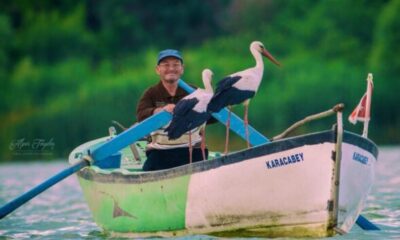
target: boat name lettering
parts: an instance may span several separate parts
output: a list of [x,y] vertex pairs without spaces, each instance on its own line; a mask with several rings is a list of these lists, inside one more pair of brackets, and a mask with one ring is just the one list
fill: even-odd
[[300,153],[298,153],[283,157],[275,159],[268,161],[266,161],[266,167],[269,169],[285,166],[291,164],[298,163],[304,161],[304,156],[302,152]]
[[355,152],[353,154],[353,160],[357,161],[363,164],[367,164],[368,162],[368,157],[365,156],[359,153]]

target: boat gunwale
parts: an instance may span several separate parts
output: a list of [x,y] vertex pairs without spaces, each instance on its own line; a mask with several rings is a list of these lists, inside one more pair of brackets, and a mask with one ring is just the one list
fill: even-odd
[[[88,180],[103,183],[141,183],[157,181],[186,175],[218,168],[227,165],[236,163],[258,157],[307,145],[313,145],[327,142],[332,143],[336,142],[334,130],[327,130],[314,133],[291,137],[253,147],[249,149],[244,149],[234,153],[209,160],[197,162],[169,169],[145,172],[144,171],[132,172],[111,171],[105,170],[97,171],[91,167],[84,168],[76,174],[82,178]],[[348,131],[344,131],[343,142],[355,145],[371,153],[377,161],[378,152],[378,148],[375,143],[369,139]]]

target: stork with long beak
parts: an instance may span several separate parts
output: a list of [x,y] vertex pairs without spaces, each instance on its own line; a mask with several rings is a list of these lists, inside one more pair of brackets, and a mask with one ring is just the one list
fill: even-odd
[[[202,73],[202,78],[205,89],[198,88],[194,92],[180,100],[176,105],[173,111],[173,117],[170,124],[166,129],[169,139],[176,139],[182,136],[184,133],[189,132],[189,146],[190,162],[192,162],[192,148],[191,131],[196,128],[206,123],[206,122],[211,116],[210,112],[207,111],[207,107],[213,95],[213,90],[211,84],[212,75],[212,71],[208,69],[204,69]],[[205,132],[203,127],[201,147],[204,160],[205,158]]]
[[229,111],[226,127],[225,155],[228,151],[230,120],[231,106],[238,104],[243,103],[245,108],[244,117],[245,130],[246,132],[247,146],[250,147],[249,141],[248,124],[248,107],[250,100],[256,93],[260,85],[262,79],[264,67],[262,55],[268,58],[270,61],[279,66],[280,64],[266,49],[262,43],[258,41],[255,41],[250,44],[250,51],[254,57],[256,62],[256,66],[230,75],[224,78],[218,82],[215,93],[208,106],[208,111],[213,112],[219,112],[223,107],[228,107]]

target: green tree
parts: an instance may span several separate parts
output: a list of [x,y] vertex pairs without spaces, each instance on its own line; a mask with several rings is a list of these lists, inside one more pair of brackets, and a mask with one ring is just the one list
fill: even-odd
[[374,46],[371,53],[370,64],[371,68],[375,74],[375,82],[374,95],[375,103],[380,107],[375,108],[375,113],[378,125],[383,127],[382,131],[388,139],[386,140],[393,140],[398,138],[398,129],[400,129],[400,113],[396,110],[398,107],[400,87],[400,82],[397,77],[400,76],[400,61],[398,54],[400,51],[400,36],[399,32],[400,26],[400,19],[398,16],[400,9],[400,0],[392,0],[385,5],[378,17],[377,25],[374,37]]
[[0,14],[0,79],[2,86],[0,89],[0,95],[4,97],[2,102],[0,100],[0,115],[10,110],[9,105],[10,100],[7,91],[9,88],[9,81],[7,77],[10,71],[9,70],[12,64],[10,61],[10,55],[12,51],[12,44],[11,44],[13,36],[13,32],[11,26],[9,18],[7,15]]

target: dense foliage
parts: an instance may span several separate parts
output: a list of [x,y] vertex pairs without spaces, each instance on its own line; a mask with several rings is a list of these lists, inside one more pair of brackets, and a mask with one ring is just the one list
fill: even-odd
[[[352,111],[365,91],[367,73],[373,72],[375,85],[372,104],[372,120],[370,124],[370,137],[380,144],[398,144],[400,140],[400,112],[396,109],[399,101],[400,82],[396,79],[400,74],[400,59],[396,56],[400,51],[400,19],[397,15],[400,10],[400,1],[363,0],[289,1],[240,0],[144,1],[133,0],[107,1],[49,0],[35,1],[18,0],[9,2],[0,2],[0,160],[65,157],[76,146],[86,141],[106,135],[112,119],[127,125],[134,124],[136,103],[145,88],[158,81],[154,70],[157,52],[166,48],[177,48],[183,51],[186,66],[184,78],[187,82],[201,85],[200,72],[206,67],[213,70],[216,81],[226,75],[253,65],[254,61],[248,50],[251,41],[259,39],[284,66],[278,68],[266,61],[264,77],[260,90],[250,105],[250,123],[269,138],[277,134],[294,122],[307,116],[327,109],[340,102],[346,103],[345,118]],[[19,141],[31,143],[38,139],[54,143],[50,153],[46,155],[39,151],[25,155],[16,153],[15,144]],[[213,150],[220,149],[224,133],[222,125],[216,124],[209,126],[208,143]],[[335,119],[331,118],[306,125],[299,129],[298,133],[330,128]],[[352,131],[362,132],[362,124],[353,126],[346,121],[345,125]],[[232,137],[234,148],[244,147],[243,141],[236,137]],[[237,106],[234,110],[241,116],[243,107]]]

